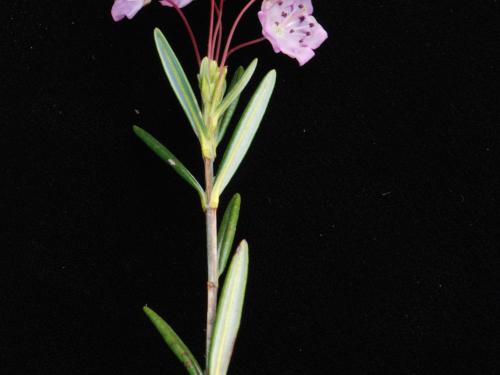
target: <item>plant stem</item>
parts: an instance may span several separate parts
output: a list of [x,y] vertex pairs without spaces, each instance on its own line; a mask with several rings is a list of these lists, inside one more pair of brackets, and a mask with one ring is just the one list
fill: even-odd
[[171,0],[167,0],[177,12],[183,22],[190,39],[194,50],[196,61],[197,59],[198,67],[201,63],[201,58],[197,41],[189,22],[183,12],[178,6],[178,5]]
[[[206,212],[207,255],[208,274],[207,289],[207,312],[206,335],[206,352],[207,370],[208,368],[208,364],[209,352],[213,329],[215,321],[217,305],[218,281],[218,265],[217,242],[217,209],[215,208],[207,207]],[[205,174],[205,178],[207,201],[209,203],[214,180],[213,167],[213,159],[204,158]]]
[[215,5],[215,0],[211,0],[210,5],[210,16],[208,41],[207,52],[207,56],[209,59],[213,59],[213,43],[214,43],[213,39],[214,27],[214,14],[216,3]]
[[242,43],[232,48],[228,51],[227,57],[228,57],[235,52],[243,48],[259,43],[265,40],[267,38],[263,37],[262,37]]
[[221,67],[225,67],[224,66],[228,57],[228,54],[231,43],[236,29],[243,16],[250,7],[254,4],[256,0],[250,0],[243,8],[238,15],[234,22],[227,39],[224,51],[221,62]]
[[223,0],[220,0],[218,11],[218,18],[216,26],[216,29],[214,37],[214,45],[213,47],[215,51],[215,55],[214,57],[217,62],[219,61],[220,51],[223,36],[222,31],[223,28],[222,21],[224,2]]

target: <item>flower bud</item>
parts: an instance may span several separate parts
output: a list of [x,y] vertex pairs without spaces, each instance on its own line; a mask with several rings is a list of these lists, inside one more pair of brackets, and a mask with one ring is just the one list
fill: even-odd
[[200,71],[198,75],[198,79],[204,111],[205,113],[205,109],[211,110],[216,108],[221,101],[226,89],[226,80],[227,68],[223,68],[222,72],[216,61],[210,59],[206,57],[202,60],[200,67]]

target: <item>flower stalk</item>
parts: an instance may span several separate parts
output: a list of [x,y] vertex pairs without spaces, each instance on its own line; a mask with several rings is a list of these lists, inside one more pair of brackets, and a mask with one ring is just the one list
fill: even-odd
[[198,67],[201,63],[201,56],[199,50],[198,44],[195,36],[193,32],[190,24],[181,8],[171,0],[163,0],[163,1],[172,5],[178,14],[182,21],[185,27],[192,44],[195,55],[196,61],[197,59]]
[[248,10],[255,2],[257,0],[250,0],[241,10],[234,22],[231,29],[227,39],[225,47],[224,52],[221,59],[221,66],[225,66],[226,61],[228,57],[228,54],[231,44],[233,38],[237,27],[239,23],[244,15]]
[[246,47],[257,44],[267,39],[264,37],[260,37],[240,44],[230,49],[227,55],[230,56],[237,51]]

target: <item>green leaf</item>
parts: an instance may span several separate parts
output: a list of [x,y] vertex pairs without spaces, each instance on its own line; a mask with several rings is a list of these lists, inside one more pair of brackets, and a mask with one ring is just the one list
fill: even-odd
[[216,110],[216,115],[221,116],[228,108],[240,95],[250,80],[252,76],[255,71],[257,65],[258,59],[254,59],[248,67],[240,78],[228,92],[224,97],[222,101]]
[[245,110],[235,130],[228,146],[224,154],[220,167],[217,172],[216,181],[213,188],[209,203],[211,207],[217,207],[220,194],[221,194],[233,176],[245,155],[256,133],[266,110],[275,85],[276,77],[276,71],[272,70],[264,78],[255,92]]
[[213,333],[209,356],[209,375],[226,375],[241,320],[245,292],[248,272],[248,244],[243,240],[240,244],[231,262],[228,273],[223,288],[217,311],[217,315]]
[[182,163],[162,144],[148,132],[137,126],[133,126],[133,131],[150,149],[170,166],[190,185],[197,191],[202,202],[202,206],[205,207],[205,194],[202,187],[196,179]]
[[[233,116],[239,101],[240,97],[239,94],[233,102],[232,102],[224,113],[219,126],[217,137],[217,143],[220,143],[224,136],[228,127]],[[242,76],[245,71],[243,67],[240,66],[235,72],[229,87],[229,92],[233,88],[236,83],[240,80]]]
[[154,36],[158,52],[164,69],[168,79],[184,111],[187,116],[193,130],[198,137],[205,132],[200,108],[191,86],[184,71],[170,45],[160,30],[157,27],[154,31]]
[[176,356],[183,364],[190,375],[203,375],[203,372],[200,366],[188,348],[169,325],[157,314],[153,310],[146,306],[142,307],[144,312],[163,338],[165,342]]
[[218,263],[219,277],[224,272],[234,240],[239,216],[241,201],[241,197],[239,194],[235,194],[229,203],[225,211],[218,233],[218,253],[219,265]]

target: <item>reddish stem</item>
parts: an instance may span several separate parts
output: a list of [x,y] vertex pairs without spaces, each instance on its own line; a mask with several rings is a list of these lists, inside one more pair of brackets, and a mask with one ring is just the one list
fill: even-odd
[[209,33],[208,39],[207,54],[209,59],[213,59],[213,44],[214,24],[215,3],[215,0],[211,0],[210,12],[210,16]]
[[221,67],[223,67],[224,66],[227,59],[230,46],[236,29],[243,16],[246,12],[256,0],[250,0],[242,9],[234,22],[229,34],[225,47],[221,62]]
[[180,17],[185,26],[191,41],[195,54],[198,65],[202,64],[201,63],[201,58],[197,42],[195,36],[189,23],[182,10],[171,0],[167,0],[175,9]]
[[266,39],[265,37],[262,37],[242,43],[230,49],[227,55],[227,57],[228,57],[235,52],[243,48],[259,43],[265,40]]
[[220,0],[219,6],[218,19],[217,25],[216,28],[216,34],[214,37],[215,57],[215,61],[219,61],[220,52],[222,40],[223,32],[222,18],[223,12],[224,0]]

